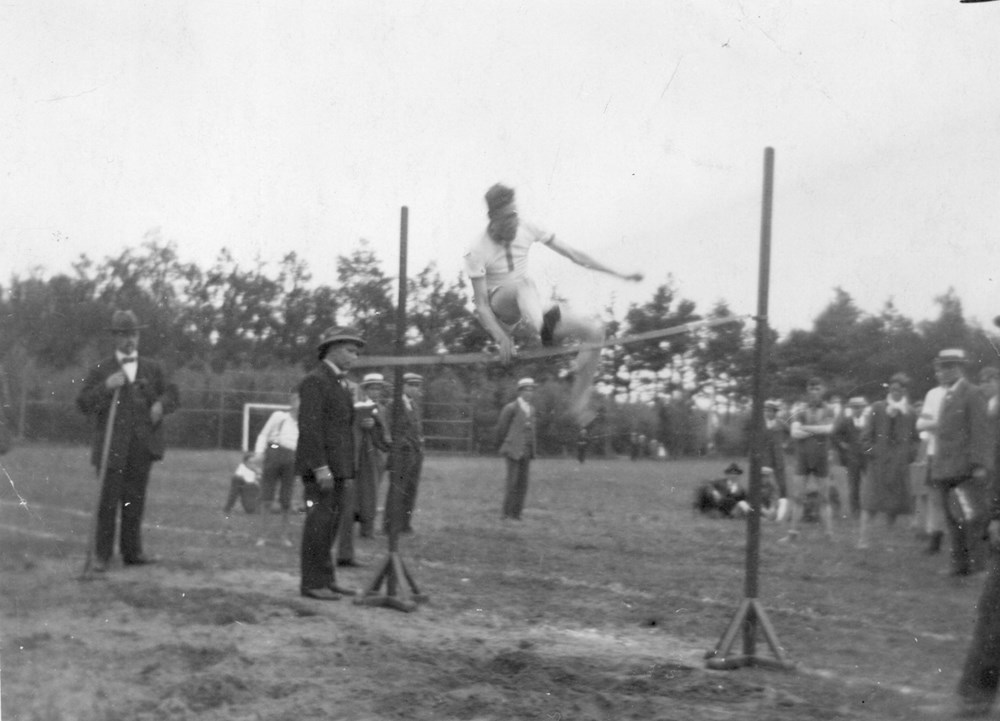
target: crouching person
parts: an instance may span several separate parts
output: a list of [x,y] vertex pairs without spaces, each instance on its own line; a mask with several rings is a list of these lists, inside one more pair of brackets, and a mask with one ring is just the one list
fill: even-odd
[[694,508],[701,513],[713,517],[735,518],[744,517],[750,510],[746,492],[739,482],[739,477],[744,473],[742,469],[737,463],[733,463],[725,469],[723,478],[703,482],[696,491]]

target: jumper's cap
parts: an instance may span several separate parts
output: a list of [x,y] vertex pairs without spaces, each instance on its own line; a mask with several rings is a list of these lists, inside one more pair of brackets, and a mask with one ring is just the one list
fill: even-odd
[[147,326],[139,324],[136,314],[130,310],[118,310],[113,313],[111,323],[109,329],[112,334],[130,334],[135,333]]
[[356,344],[360,347],[364,346],[365,342],[360,332],[355,328],[347,326],[332,326],[323,333],[317,347],[319,358],[323,358],[329,346],[335,343],[351,342]]
[[777,410],[781,408],[781,403],[775,400],[766,400],[764,403],[764,409],[772,409]]
[[850,407],[866,407],[868,404],[866,398],[859,396],[849,398],[847,405]]
[[726,474],[731,474],[742,475],[743,471],[739,464],[734,462],[727,467],[724,472]]
[[941,350],[934,360],[934,364],[939,366],[944,365],[965,365],[968,361],[965,351],[963,349],[951,348]]
[[488,211],[488,216],[492,217],[499,210],[513,202],[514,198],[514,190],[499,183],[497,183],[488,189],[485,195]]
[[374,385],[387,385],[384,376],[380,373],[368,373],[363,378],[361,382],[362,387]]
[[404,374],[403,378],[404,384],[415,384],[419,385],[423,384],[424,380],[423,376],[419,374],[410,372]]
[[520,379],[517,384],[517,388],[519,391],[526,388],[535,388],[535,383],[533,379],[529,377],[525,377]]

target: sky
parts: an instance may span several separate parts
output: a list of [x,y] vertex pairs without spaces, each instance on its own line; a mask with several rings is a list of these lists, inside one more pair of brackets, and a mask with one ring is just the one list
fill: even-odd
[[704,313],[722,299],[737,313],[756,312],[764,148],[776,150],[769,317],[779,332],[809,327],[841,286],[865,312],[878,313],[888,300],[915,321],[936,317],[935,298],[954,288],[969,318],[987,324],[1000,310],[996,280],[1000,227],[1000,3],[961,4],[956,0],[854,2],[537,0],[490,3],[477,0],[56,2],[0,2],[0,285],[14,274],[67,272],[82,253],[98,261],[154,237],[175,243],[181,259],[209,267],[224,247],[241,259],[274,263],[291,250],[306,260],[317,282],[336,283],[336,260],[367,240],[391,275],[397,270],[401,206],[409,208],[409,274],[434,263],[448,281],[459,276],[463,251],[485,228],[484,191],[498,180],[516,188],[521,215],[623,272],[642,271],[646,279],[636,285],[588,271],[541,247],[532,251],[533,272],[546,295],[551,288],[585,310],[614,306],[618,316],[669,280]]

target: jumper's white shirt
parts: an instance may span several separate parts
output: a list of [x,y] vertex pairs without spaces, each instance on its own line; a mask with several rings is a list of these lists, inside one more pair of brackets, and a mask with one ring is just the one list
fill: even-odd
[[529,251],[533,243],[538,242],[545,244],[550,243],[554,235],[529,222],[519,220],[516,235],[509,244],[493,241],[487,230],[483,232],[463,257],[466,273],[471,278],[485,277],[488,290],[492,290],[508,281],[527,277]]

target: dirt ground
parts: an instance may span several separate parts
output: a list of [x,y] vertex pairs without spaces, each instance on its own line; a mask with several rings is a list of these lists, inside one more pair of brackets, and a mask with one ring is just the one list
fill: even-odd
[[[890,719],[923,718],[948,700],[967,641],[981,577],[958,585],[943,576],[945,559],[925,557],[909,528],[880,529],[875,550],[863,553],[853,548],[854,522],[845,519],[833,544],[809,530],[798,549],[778,546],[774,528],[764,528],[760,597],[783,650],[797,666],[793,672],[754,668],[718,672],[705,668],[704,652],[716,645],[744,597],[745,524],[695,517],[689,508],[693,483],[722,469],[725,462],[538,461],[523,523],[498,519],[500,468],[495,459],[428,458],[414,535],[401,538],[401,559],[428,600],[412,613],[340,602],[315,601],[298,596],[297,548],[253,547],[255,518],[220,513],[234,454],[173,451],[156,470],[147,513],[146,544],[162,561],[152,566],[114,569],[100,580],[79,580],[95,487],[81,448],[24,447],[3,458],[0,524],[2,711],[6,721],[279,720],[283,719],[528,720]],[[386,538],[359,541],[358,556],[367,566],[338,573],[341,584],[365,589],[387,557]],[[758,657],[773,657],[761,637]]]

